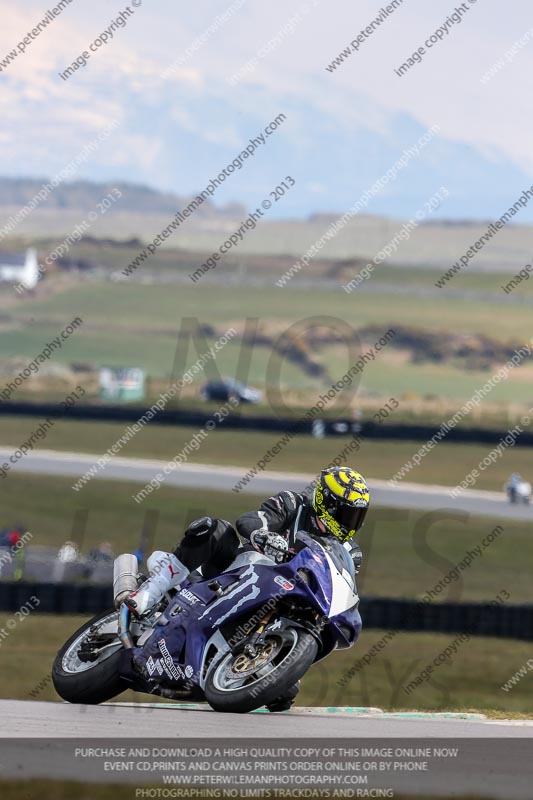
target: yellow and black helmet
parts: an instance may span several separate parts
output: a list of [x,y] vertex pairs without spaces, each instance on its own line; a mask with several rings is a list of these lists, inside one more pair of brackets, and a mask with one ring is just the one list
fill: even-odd
[[362,526],[370,503],[369,491],[365,481],[361,474],[349,468],[341,466],[328,469],[322,471],[313,495],[312,504],[317,516],[326,527],[329,533],[337,537],[341,542],[345,542],[352,538]]

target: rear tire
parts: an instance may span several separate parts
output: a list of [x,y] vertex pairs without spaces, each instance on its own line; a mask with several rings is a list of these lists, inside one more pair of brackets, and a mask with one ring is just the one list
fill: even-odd
[[[283,633],[293,637],[291,648],[279,663],[275,665],[267,674],[258,676],[254,673],[250,674],[249,680],[242,685],[231,688],[231,678],[227,677],[238,656],[227,654],[209,670],[204,691],[206,699],[213,709],[220,712],[239,713],[246,713],[271,703],[284,696],[305,673],[314,662],[318,649],[318,643],[312,634],[300,628],[287,628]],[[265,671],[266,666],[257,671]]]
[[111,699],[119,694],[127,688],[127,683],[119,676],[119,665],[123,648],[121,644],[101,661],[90,664],[79,671],[68,671],[65,658],[75,652],[73,646],[78,639],[81,644],[83,634],[88,633],[91,626],[99,623],[117,613],[113,610],[98,614],[78,629],[59,651],[55,659],[52,671],[53,684],[58,694],[65,700],[71,703],[84,704],[98,704]]

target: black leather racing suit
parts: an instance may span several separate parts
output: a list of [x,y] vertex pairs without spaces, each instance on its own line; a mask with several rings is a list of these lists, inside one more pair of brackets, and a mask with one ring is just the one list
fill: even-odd
[[[253,531],[262,530],[280,534],[287,538],[289,547],[294,546],[296,534],[301,530],[318,539],[327,541],[331,537],[320,530],[310,499],[306,495],[287,491],[283,491],[263,502],[259,510],[247,512],[239,517],[236,522],[236,527],[239,535],[248,540]],[[350,554],[354,563],[356,573],[359,571],[362,559],[362,553],[357,543],[352,540],[348,543]]]

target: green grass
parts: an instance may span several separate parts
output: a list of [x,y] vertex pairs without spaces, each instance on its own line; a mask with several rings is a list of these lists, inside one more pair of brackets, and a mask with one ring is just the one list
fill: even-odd
[[[371,280],[373,284],[384,284],[391,287],[396,286],[409,286],[415,290],[421,287],[432,286],[442,273],[441,269],[434,268],[430,269],[421,267],[389,266],[382,264],[375,268],[372,273]],[[502,285],[506,285],[513,276],[511,271],[486,272],[465,270],[461,275],[460,290],[478,293],[494,292],[505,297],[501,289]],[[450,288],[457,289],[457,285],[450,282]],[[518,291],[522,290],[526,284],[522,283]]]
[[370,630],[363,632],[355,647],[349,650],[334,653],[328,659],[312,668],[304,682],[297,702],[303,705],[334,706],[370,706],[390,710],[458,711],[475,710],[492,715],[496,712],[533,715],[533,673],[524,679],[509,692],[503,692],[500,687],[530,658],[530,643],[474,636],[460,648],[455,658],[434,671],[429,680],[408,695],[402,689],[455,639],[454,635],[401,633],[394,639],[366,666],[342,687],[337,683],[370,648],[383,637],[384,631]]
[[[223,421],[217,430],[213,431],[189,457],[190,463],[206,463],[241,466],[243,476],[281,438],[282,434],[224,430]],[[420,463],[405,476],[404,481],[455,486],[488,455],[491,445],[461,444],[442,441]],[[126,426],[120,423],[74,422],[58,419],[45,438],[36,443],[35,448],[85,452],[100,455],[113,445],[124,432]],[[346,459],[369,479],[390,479],[418,450],[424,442],[381,439],[365,439]],[[278,471],[296,471],[315,474],[344,451],[350,439],[342,436],[319,440],[307,435],[299,435],[289,442],[266,467]],[[120,452],[120,457],[138,457],[171,460],[199,430],[192,427],[150,425],[143,428]],[[475,488],[500,491],[511,472],[518,471],[531,478],[533,449],[528,447],[505,448],[500,458],[488,468],[481,472]],[[0,416],[0,446],[17,448],[29,438],[43,420],[31,417]],[[88,489],[84,488],[78,497],[83,498]]]
[[[403,270],[387,269],[382,293],[376,294],[361,290],[349,295],[340,289],[297,291],[297,282],[285,289],[244,285],[183,284],[157,285],[87,281],[74,284],[70,277],[55,285],[56,291],[41,291],[35,296],[7,297],[0,341],[0,362],[17,357],[30,361],[76,316],[82,317],[85,323],[53,356],[51,364],[129,365],[143,367],[151,378],[183,373],[213,342],[215,337],[232,326],[241,334],[245,316],[259,321],[259,330],[276,337],[288,330],[295,322],[325,315],[357,329],[369,325],[384,331],[402,324],[430,330],[483,334],[514,345],[525,343],[531,335],[529,306],[436,295],[421,299],[395,294],[394,287],[401,282]],[[359,397],[384,398],[404,395],[405,406],[419,400],[446,400],[459,406],[483,386],[494,370],[470,370],[460,363],[412,363],[392,345],[367,366],[360,380]],[[196,380],[197,386],[208,378],[237,374],[240,357],[250,360],[245,380],[265,390],[277,381],[271,368],[277,361],[270,344],[243,348],[239,339],[225,346],[217,356],[216,367],[210,362]],[[314,357],[327,368],[331,378],[319,379],[307,375],[298,363],[284,361],[279,380],[291,405],[297,393],[320,394],[324,387],[343,375],[351,364],[345,345],[315,347]],[[511,405],[524,407],[533,404],[530,373],[521,367],[496,386],[483,405],[498,404],[503,410]],[[185,316],[216,327],[218,332],[202,346],[190,345],[185,361],[174,368],[178,332]],[[30,380],[17,393],[22,400],[28,390],[37,393]],[[492,285],[495,276],[481,276],[481,286]],[[407,279],[415,283],[419,271],[407,270]]]
[[[533,714],[533,673],[527,676],[509,692],[503,692],[500,687],[531,657],[530,643],[490,638],[474,637],[460,648],[453,661],[435,670],[430,680],[408,695],[402,688],[455,638],[451,635],[401,633],[341,688],[337,683],[377,641],[381,640],[385,632],[377,630],[364,630],[354,648],[333,653],[324,661],[313,667],[304,679],[298,701],[298,705],[333,706],[371,706],[389,710],[489,710],[491,714]],[[84,621],[83,617],[53,616],[33,614],[16,627],[0,647],[0,667],[3,677],[0,689],[0,698],[31,699],[31,693],[50,672],[55,654],[65,641]],[[39,701],[59,701],[58,696],[50,682],[38,695]],[[121,701],[151,702],[151,697],[129,691],[120,696]],[[5,624],[8,616],[0,614],[0,628]]]
[[[227,519],[231,519],[256,505],[261,498],[208,492],[208,500],[201,491],[186,491],[163,487],[152,500],[140,505],[132,501],[132,495],[139,491],[140,484],[109,481],[92,481],[81,494],[71,490],[71,479],[45,476],[12,474],[0,484],[0,500],[4,524],[14,524],[18,519],[34,534],[33,545],[60,546],[65,540],[74,539],[85,553],[103,540],[111,541],[116,553],[130,552],[137,547],[144,526],[148,524],[153,532],[153,549],[174,549],[189,521],[207,513],[212,513]],[[72,527],[77,512],[88,512],[87,528]]]
[[[81,494],[71,491],[71,480],[46,476],[12,474],[0,484],[0,498],[3,525],[21,522],[34,534],[33,545],[60,546],[65,540],[75,538],[85,553],[105,539],[111,541],[116,553],[133,550],[138,544],[143,525],[155,527],[152,549],[172,549],[180,539],[188,521],[207,513],[232,520],[244,512],[257,507],[265,497],[177,489],[164,487],[140,506],[130,498],[139,488],[138,484],[109,481],[91,481]],[[358,583],[361,596],[386,596],[420,598],[427,591],[434,588],[498,523],[497,519],[460,516],[445,512],[428,515],[421,512],[384,509],[375,506],[370,512],[359,540],[364,552],[364,564]],[[529,523],[502,521],[504,533],[477,557],[461,577],[438,595],[439,600],[493,600],[499,592],[508,592],[510,603],[531,602],[530,574],[522,566],[533,562],[533,539]],[[76,513],[84,510],[88,515],[86,529],[73,528]]]
[[[150,367],[150,374],[163,376],[171,374],[176,346],[177,336],[172,334],[148,337],[141,332],[130,331],[120,337],[105,330],[99,331],[97,323],[92,330],[82,329],[70,337],[60,351],[56,351],[50,363],[68,365],[77,362],[113,366],[131,366]],[[0,338],[0,358],[6,359],[16,357],[22,358],[30,362],[41,352],[48,342],[52,342],[74,316],[64,318],[63,322],[45,324],[37,322],[30,326],[22,325],[3,332]],[[1,382],[2,386],[8,383],[8,379],[3,377]],[[196,357],[191,359],[192,364]]]
[[[8,311],[16,318],[27,319],[28,314],[37,322],[52,319],[58,323],[67,322],[78,314],[92,327],[122,326],[124,330],[139,329],[144,326],[177,328],[180,316],[198,317],[201,321],[220,324],[241,321],[243,316],[282,321],[288,324],[315,315],[330,315],[359,327],[371,324],[387,329],[395,324],[413,325],[413,298],[387,293],[376,295],[363,292],[348,294],[340,289],[323,288],[319,291],[301,292],[294,289],[263,288],[259,291],[253,286],[220,286],[205,282],[196,286],[180,285],[170,286],[142,285],[130,283],[85,283],[52,296],[40,295],[35,298],[24,298]],[[494,302],[437,296],[416,303],[416,326],[433,330],[460,330],[466,332],[485,333],[502,341],[514,339],[524,342],[531,336],[530,307],[519,305],[510,307]]]
[[[474,369],[452,363],[414,362],[396,355],[392,348],[366,365],[359,384],[358,396],[404,397],[403,404],[409,406],[407,398],[411,398],[411,403],[416,402],[416,398],[456,403],[455,411],[485,385],[497,369]],[[516,404],[527,407],[533,405],[532,372],[528,370],[517,369],[509,372],[508,378],[495,385],[479,407],[481,411],[488,406]],[[332,375],[341,376],[348,370],[346,347],[330,347],[321,349],[321,358],[328,366]],[[466,426],[477,424],[471,415],[465,418]],[[394,422],[400,415],[395,413]]]

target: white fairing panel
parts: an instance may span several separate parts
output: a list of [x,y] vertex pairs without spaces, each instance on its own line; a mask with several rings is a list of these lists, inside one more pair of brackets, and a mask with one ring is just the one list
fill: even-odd
[[332,584],[332,598],[329,612],[329,616],[333,617],[350,609],[358,602],[358,595],[355,590],[353,579],[345,569],[341,574],[335,564],[326,551],[324,551],[331,574]]

